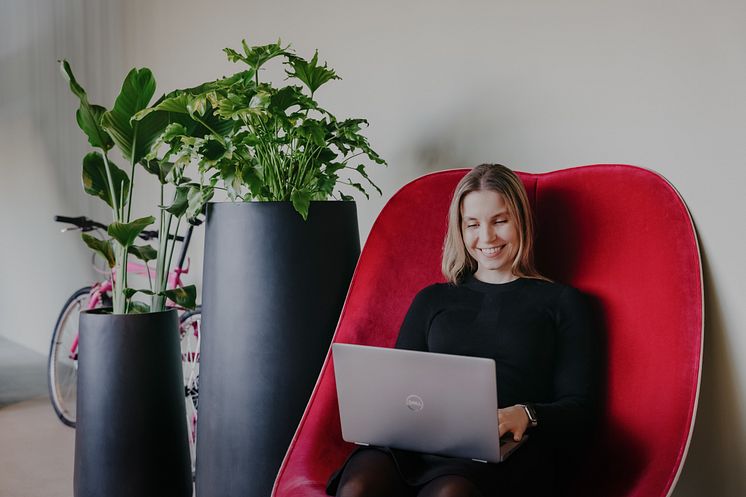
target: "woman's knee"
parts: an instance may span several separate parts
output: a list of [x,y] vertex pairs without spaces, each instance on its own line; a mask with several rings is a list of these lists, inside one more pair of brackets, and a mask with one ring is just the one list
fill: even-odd
[[337,497],[377,497],[372,493],[375,489],[375,485],[371,485],[370,479],[365,476],[367,475],[350,475],[342,481],[341,481],[336,494]]
[[478,489],[472,482],[465,478],[460,476],[449,476],[451,475],[436,478],[423,487],[417,497],[482,497],[481,493]]
[[339,486],[336,493],[336,497],[395,497],[403,494],[404,484],[390,455],[379,451],[367,450],[356,454],[350,459],[341,476]]

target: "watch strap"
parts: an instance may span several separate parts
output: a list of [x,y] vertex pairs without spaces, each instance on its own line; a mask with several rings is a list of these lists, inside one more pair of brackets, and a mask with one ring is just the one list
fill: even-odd
[[538,426],[538,421],[534,407],[530,404],[517,404],[523,408],[527,415],[529,422],[529,426],[533,428],[534,427]]

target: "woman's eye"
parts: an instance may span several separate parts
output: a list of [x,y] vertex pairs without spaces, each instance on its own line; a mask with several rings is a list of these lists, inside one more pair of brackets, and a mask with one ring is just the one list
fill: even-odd
[[478,224],[469,224],[468,223],[467,228],[473,228],[478,227]]
[[496,219],[495,224],[500,224],[505,223],[508,221],[506,220],[497,220]]

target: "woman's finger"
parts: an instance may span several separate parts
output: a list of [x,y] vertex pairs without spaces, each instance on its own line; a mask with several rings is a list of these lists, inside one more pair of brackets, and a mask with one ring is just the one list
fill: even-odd
[[520,441],[522,438],[524,434],[525,430],[521,428],[520,428],[513,430],[514,437],[513,437],[516,442]]

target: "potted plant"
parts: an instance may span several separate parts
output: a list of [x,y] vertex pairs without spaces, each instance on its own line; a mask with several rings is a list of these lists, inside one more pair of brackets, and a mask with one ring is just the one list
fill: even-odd
[[[208,204],[203,284],[200,401],[197,453],[197,495],[269,495],[277,471],[313,388],[332,336],[360,250],[356,206],[348,192],[359,191],[367,197],[367,187],[380,192],[367,175],[365,163],[385,164],[360,132],[367,123],[364,119],[338,119],[318,104],[314,97],[321,86],[340,77],[326,64],[320,65],[317,52],[309,61],[278,43],[251,47],[244,41],[240,50],[224,49],[229,59],[245,66],[233,75],[173,93],[134,118],[142,120],[165,113],[189,118],[173,128],[163,160],[179,157],[198,163],[203,197],[210,197],[215,187],[224,189],[230,201]],[[271,61],[281,61],[288,83],[279,86],[262,78],[262,70]]]
[[[83,184],[86,192],[100,198],[111,208],[112,220],[105,239],[83,233],[83,241],[106,260],[113,274],[113,308],[83,312],[80,319],[74,492],[76,497],[113,496],[190,496],[192,491],[190,458],[186,430],[177,313],[165,306],[167,298],[183,307],[194,307],[196,290],[193,286],[167,291],[166,282],[173,252],[174,236],[183,217],[196,215],[202,207],[189,192],[194,187],[183,175],[185,164],[175,164],[148,158],[167,136],[169,116],[161,113],[135,122],[132,117],[147,106],[155,91],[155,80],[149,69],[134,69],[127,75],[112,110],[90,103],[85,91],[77,81],[67,61],[61,61],[62,72],[80,103],[76,116],[79,125],[96,151],[88,153],[83,160]],[[155,222],[154,216],[132,219],[131,212],[135,177],[140,164],[161,181],[159,248],[134,243],[144,229]],[[157,270],[146,289],[129,288],[127,264],[130,255],[147,262],[155,260]],[[109,155],[116,146],[127,163],[129,174],[117,166]],[[170,204],[164,202],[168,182],[173,195]],[[137,293],[150,298],[149,304],[136,298]]]

